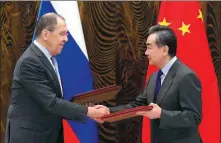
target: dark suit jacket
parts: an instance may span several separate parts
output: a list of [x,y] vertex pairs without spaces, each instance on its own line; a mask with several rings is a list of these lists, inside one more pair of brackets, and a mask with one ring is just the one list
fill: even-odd
[[[157,97],[157,101],[156,102],[162,109],[161,115],[160,119],[151,120],[151,137],[152,143],[200,143],[200,137],[198,131],[198,126],[201,121],[202,112],[201,89],[201,84],[198,78],[192,70],[178,60],[173,64],[165,78],[161,88]],[[156,82],[157,72],[155,72],[149,79],[146,87],[144,92],[136,98],[136,101],[127,105],[110,108],[111,112],[115,112],[121,110],[138,106],[147,105],[153,102],[154,92]]]
[[85,121],[87,117],[87,108],[83,106],[69,102],[70,101],[63,100],[59,83],[56,73],[51,64],[44,54],[32,43],[23,54],[17,62],[16,66],[15,66],[12,84],[12,93],[11,102],[8,109],[7,121],[6,134],[6,138],[5,142],[8,143],[59,143],[63,142],[62,131],[62,118],[74,120],[81,122]]

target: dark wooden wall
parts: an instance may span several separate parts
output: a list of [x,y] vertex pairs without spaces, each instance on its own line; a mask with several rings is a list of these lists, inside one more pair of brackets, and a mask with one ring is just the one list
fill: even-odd
[[[145,50],[144,44],[146,39],[148,27],[156,23],[157,15],[159,10],[160,2],[125,2],[121,1],[111,2],[86,2],[78,2],[89,58],[94,80],[94,88],[100,88],[117,83],[123,85],[123,90],[117,95],[117,99],[103,103],[108,106],[114,106],[128,103],[134,100],[137,94],[142,93],[145,82],[145,76],[147,68],[147,61],[144,54]],[[4,143],[6,114],[11,94],[11,82],[14,66],[19,57],[31,42],[37,15],[39,8],[39,2],[0,2],[0,61],[0,143]],[[221,53],[221,2],[201,2],[202,6],[211,53],[219,84],[219,89],[221,89],[221,73],[220,69],[221,63],[220,59]],[[141,128],[142,118],[134,118],[118,124],[112,124],[106,123],[99,126],[100,138],[101,143],[141,143]]]
[[11,93],[11,83],[13,71],[16,62],[25,49],[30,43],[32,38],[33,33],[37,14],[39,6],[38,2],[5,2],[1,1],[0,4],[0,48],[0,104],[0,143],[4,143],[5,131],[6,121],[6,117],[8,106],[10,101]]

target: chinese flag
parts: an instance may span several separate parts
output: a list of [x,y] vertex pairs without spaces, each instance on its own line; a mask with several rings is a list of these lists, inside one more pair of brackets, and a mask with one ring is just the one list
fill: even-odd
[[[164,1],[166,2],[161,2],[160,10],[158,18],[158,24],[163,25],[170,26],[175,32],[177,36],[178,40],[178,46],[177,57],[188,66],[197,74],[201,81],[202,85],[202,121],[199,127],[200,135],[202,139],[203,143],[220,143],[220,102],[218,89],[218,85],[210,52],[205,30],[202,13],[199,2],[168,2]],[[150,138],[149,131],[150,129],[148,120],[144,119],[142,139],[143,139],[143,143],[150,143]],[[147,79],[154,69],[155,68],[149,67],[147,73]]]

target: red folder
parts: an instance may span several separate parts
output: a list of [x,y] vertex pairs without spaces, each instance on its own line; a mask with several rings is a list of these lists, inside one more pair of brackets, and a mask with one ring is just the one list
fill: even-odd
[[138,107],[132,108],[124,110],[109,114],[110,115],[105,115],[99,118],[99,119],[104,121],[107,122],[113,122],[122,120],[130,118],[137,116],[139,115],[135,114],[140,111],[147,111],[152,109],[154,107],[150,106],[140,106]]
[[82,104],[89,103],[91,102],[95,104],[105,101],[107,101],[115,98],[116,94],[120,91],[121,87],[122,86],[112,85],[110,86],[109,86],[102,88],[90,91],[76,95],[74,95],[71,101],[75,103]]

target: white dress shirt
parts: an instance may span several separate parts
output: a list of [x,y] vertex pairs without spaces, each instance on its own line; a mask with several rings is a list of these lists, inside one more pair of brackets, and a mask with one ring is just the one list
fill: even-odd
[[63,97],[63,91],[61,83],[60,75],[59,73],[58,66],[56,70],[56,68],[52,62],[51,57],[52,59],[52,56],[47,49],[48,48],[46,48],[39,43],[35,40],[34,39],[34,44],[42,51],[47,58],[48,60],[51,64],[54,69],[59,81],[60,86],[62,95]]
[[175,55],[161,70],[163,73],[161,77],[161,86],[163,82],[170,69],[174,63],[177,59],[177,58]]

